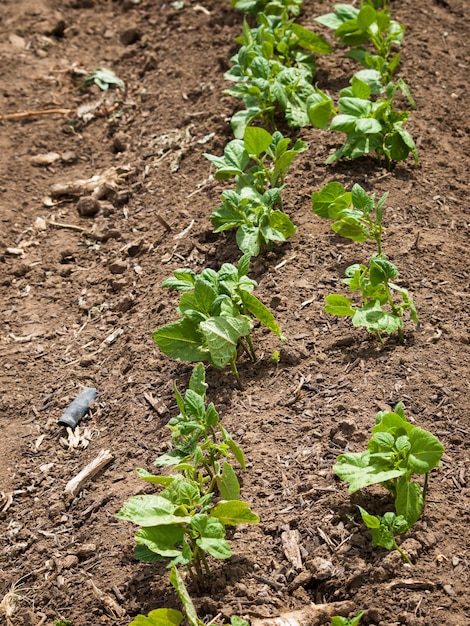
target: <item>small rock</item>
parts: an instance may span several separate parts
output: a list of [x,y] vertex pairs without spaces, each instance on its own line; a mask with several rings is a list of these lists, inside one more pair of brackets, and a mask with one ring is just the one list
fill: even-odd
[[135,43],[140,40],[142,35],[138,28],[130,28],[124,31],[120,35],[120,40],[122,44],[126,46],[131,45]]
[[312,575],[315,580],[326,580],[332,577],[334,572],[334,567],[332,562],[321,557],[315,557],[306,562],[306,566],[310,571]]
[[128,139],[126,135],[123,133],[118,133],[114,136],[113,141],[113,151],[116,153],[125,152],[127,148],[127,143]]
[[443,588],[446,593],[450,596],[455,596],[455,591],[451,584],[445,584],[447,585],[443,585]]
[[85,217],[94,217],[99,212],[100,208],[99,202],[90,196],[83,196],[78,199],[77,205],[77,210],[80,216]]
[[47,224],[45,219],[41,217],[37,217],[34,224],[34,228],[38,231],[45,231],[47,228]]
[[309,571],[303,571],[299,573],[289,585],[288,588],[289,594],[299,587],[304,587],[308,585],[312,581],[313,577],[312,573]]
[[52,164],[57,161],[61,158],[59,154],[55,152],[50,152],[46,154],[40,154],[32,156],[30,160],[31,164],[35,166],[47,166]]
[[80,559],[88,558],[89,557],[96,553],[96,544],[92,543],[82,544],[76,551],[76,556]]
[[134,297],[131,295],[127,295],[120,298],[120,299],[116,305],[114,309],[122,313],[126,312],[131,309],[134,304]]
[[117,260],[119,261],[115,261],[109,265],[109,269],[111,273],[115,275],[118,274],[122,274],[126,271],[127,267],[127,263]]
[[72,163],[76,162],[77,158],[76,153],[73,151],[68,150],[70,151],[64,151],[61,155],[62,162],[68,164],[72,164]]

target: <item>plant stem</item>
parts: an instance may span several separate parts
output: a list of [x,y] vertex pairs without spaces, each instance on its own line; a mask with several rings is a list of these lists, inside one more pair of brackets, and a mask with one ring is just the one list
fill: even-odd
[[231,369],[232,373],[234,376],[237,382],[238,386],[241,391],[243,391],[243,387],[240,378],[237,368],[236,363],[236,350],[230,361]]
[[411,565],[412,563],[408,556],[406,554],[397,544],[395,540],[394,539],[393,546],[399,553],[400,553],[402,557],[407,563]]

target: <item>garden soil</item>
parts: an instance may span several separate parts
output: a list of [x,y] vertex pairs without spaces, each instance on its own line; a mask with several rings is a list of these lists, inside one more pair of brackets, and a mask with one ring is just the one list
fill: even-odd
[[[232,136],[229,120],[240,104],[222,91],[228,86],[222,76],[238,46],[243,19],[225,0],[119,0],[3,0],[0,4],[0,269],[1,318],[0,411],[0,623],[19,625],[51,625],[61,617],[76,626],[105,624],[128,625],[135,615],[160,607],[181,608],[164,563],[146,564],[133,559],[135,526],[114,517],[128,496],[156,490],[136,477],[135,468],[154,469],[153,460],[171,446],[167,421],[178,412],[172,387],[186,388],[193,366],[164,357],[153,342],[152,329],[177,319],[178,295],[160,286],[176,267],[215,268],[240,259],[233,233],[213,235],[209,217],[229,183],[218,182],[204,152],[220,154]],[[260,516],[260,524],[234,528],[227,534],[234,553],[228,561],[211,562],[213,576],[198,587],[187,584],[201,619],[222,624],[235,614],[248,618],[270,617],[314,603],[350,602],[351,615],[364,610],[363,625],[462,626],[470,625],[469,326],[470,313],[468,165],[469,5],[463,0],[397,0],[390,5],[393,17],[407,26],[399,74],[408,83],[418,106],[407,125],[418,146],[420,159],[416,167],[411,158],[387,171],[371,157],[327,166],[324,159],[342,144],[340,133],[280,126],[283,133],[308,142],[309,150],[299,156],[286,177],[285,209],[299,229],[287,243],[252,261],[250,275],[257,280],[256,295],[272,308],[289,342],[285,343],[256,327],[253,337],[259,361],[252,364],[241,354],[238,368],[244,388],[241,392],[229,371],[207,368],[208,399],[216,404],[223,424],[247,454],[247,470],[241,473],[242,496]],[[333,179],[350,188],[355,182],[377,195],[389,193],[384,215],[386,253],[400,270],[399,284],[410,290],[419,312],[419,324],[406,323],[404,344],[390,336],[382,346],[373,335],[323,311],[325,295],[345,292],[344,268],[371,256],[373,247],[340,239],[311,209],[311,194]],[[338,453],[364,450],[377,411],[391,409],[401,400],[411,421],[438,436],[446,448],[441,467],[431,473],[423,518],[399,540],[413,563],[408,566],[396,552],[373,547],[356,505],[379,514],[393,505],[381,489],[371,488],[352,496],[331,471]],[[317,84],[335,97],[358,67],[339,48],[318,60]],[[99,394],[74,434],[56,423],[70,402],[86,387],[95,387]],[[65,486],[104,450],[110,460],[73,495]],[[125,82],[125,89],[84,86],[82,79],[104,66]],[[299,22],[333,38],[312,20],[332,5],[305,0]],[[301,561],[291,558],[287,538],[293,541]],[[98,202],[91,194],[96,185],[101,189]]]

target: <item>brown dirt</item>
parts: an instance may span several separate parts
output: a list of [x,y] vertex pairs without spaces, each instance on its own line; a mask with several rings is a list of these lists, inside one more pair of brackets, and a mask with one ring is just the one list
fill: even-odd
[[[175,412],[172,383],[184,390],[192,366],[163,357],[152,342],[151,329],[175,319],[176,296],[159,287],[175,268],[186,264],[197,270],[239,260],[233,238],[213,235],[208,217],[217,205],[224,185],[208,180],[212,169],[201,153],[219,153],[232,137],[228,121],[238,103],[223,94],[224,74],[243,20],[221,0],[187,0],[180,11],[169,2],[90,0],[1,2],[1,113],[75,107],[101,98],[99,90],[80,90],[76,71],[110,66],[127,84],[126,100],[114,111],[73,127],[65,114],[1,122],[0,151],[1,364],[0,467],[1,514],[0,600],[12,589],[20,596],[9,621],[13,624],[50,624],[61,616],[77,625],[109,623],[127,625],[135,614],[163,606],[179,607],[164,565],[148,565],[133,561],[133,526],[113,518],[125,499],[144,490],[133,468],[149,468],[170,441],[165,424]],[[279,342],[257,331],[259,364],[239,363],[246,391],[238,391],[230,374],[208,368],[209,395],[250,461],[243,478],[243,496],[262,519],[258,526],[237,528],[230,538],[235,555],[229,562],[214,564],[216,575],[204,590],[191,590],[200,616],[271,615],[312,602],[352,600],[357,610],[365,609],[364,625],[463,626],[470,624],[469,577],[469,394],[468,111],[468,7],[463,0],[397,0],[392,6],[393,16],[407,26],[400,70],[419,104],[408,127],[420,146],[420,164],[402,163],[388,174],[371,159],[325,167],[324,158],[339,145],[338,136],[309,128],[288,132],[309,142],[310,150],[299,157],[287,178],[286,209],[299,229],[289,242],[253,265],[252,274],[260,283],[256,295],[273,307],[289,341],[278,367],[268,359]],[[352,498],[330,470],[338,452],[363,449],[376,411],[393,405],[403,399],[410,418],[439,437],[447,448],[442,468],[433,472],[425,515],[406,536],[405,546],[414,559],[409,567],[396,554],[374,549],[356,514],[355,502],[378,510],[383,500],[375,491]],[[339,287],[344,267],[363,258],[372,250],[335,238],[328,224],[311,213],[310,194],[332,179],[350,186],[356,181],[378,194],[388,191],[386,248],[415,299],[421,319],[418,328],[408,327],[404,346],[391,339],[383,347],[365,333],[322,312],[323,297]],[[53,205],[43,203],[53,184],[87,178],[119,165],[130,168],[96,217],[81,217],[75,197],[56,198]],[[56,419],[84,386],[96,386],[100,397],[81,425],[91,431],[88,448],[68,449]],[[64,485],[103,449],[110,449],[115,460],[73,500],[64,497]],[[334,92],[347,81],[353,67],[339,52],[319,60],[319,85]],[[282,550],[281,533],[287,528],[298,529],[304,567],[295,572]],[[305,1],[301,22],[307,25],[330,5]],[[124,616],[114,616],[89,581],[121,605]],[[48,166],[33,166],[32,156],[56,151],[60,158]],[[318,557],[332,562],[324,580],[314,572]],[[42,225],[38,218],[80,227],[82,231]],[[159,402],[159,413],[144,398],[148,393]],[[104,340],[119,330],[113,343]]]

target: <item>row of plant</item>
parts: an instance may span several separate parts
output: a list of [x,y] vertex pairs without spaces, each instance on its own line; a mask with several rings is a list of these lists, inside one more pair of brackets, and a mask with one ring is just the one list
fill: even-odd
[[[173,468],[171,475],[153,475],[138,469],[139,477],[162,488],[160,494],[131,497],[117,516],[138,525],[135,557],[145,561],[167,560],[171,569],[170,581],[178,593],[191,626],[202,626],[178,568],[183,567],[196,588],[210,571],[209,558],[227,559],[232,553],[225,536],[227,526],[258,522],[258,517],[240,497],[240,485],[230,458],[245,468],[243,453],[222,425],[213,404],[205,405],[206,388],[203,361],[219,369],[229,365],[241,389],[236,359],[241,352],[256,360],[251,334],[255,319],[284,340],[283,334],[272,313],[252,292],[257,283],[248,276],[251,257],[269,250],[275,242],[283,242],[297,230],[282,206],[283,181],[296,156],[308,148],[303,141],[292,142],[276,129],[276,119],[282,113],[290,126],[312,125],[347,133],[347,142],[327,162],[343,157],[354,158],[373,152],[388,165],[411,154],[418,160],[413,140],[402,127],[409,114],[394,111],[394,98],[400,90],[414,107],[407,85],[400,79],[392,82],[400,57],[391,50],[402,41],[404,28],[390,17],[379,1],[365,0],[360,8],[338,4],[334,12],[316,20],[332,28],[341,43],[352,47],[348,54],[366,67],[351,78],[351,87],[341,92],[337,110],[331,98],[312,84],[316,67],[315,54],[328,54],[331,48],[326,40],[295,22],[303,0],[231,0],[232,7],[256,15],[258,25],[252,29],[245,18],[239,52],[232,59],[233,67],[225,76],[235,84],[226,92],[241,99],[247,109],[236,112],[231,121],[235,138],[226,145],[223,156],[203,155],[215,166],[217,180],[233,180],[234,188],[222,192],[222,203],[210,217],[216,232],[237,229],[236,240],[243,255],[236,265],[226,263],[217,271],[207,268],[198,274],[187,268],[177,270],[162,285],[182,292],[177,309],[181,319],[154,330],[153,338],[162,352],[180,361],[197,362],[184,397],[175,389],[179,415],[169,421],[173,450],[156,461],[156,466]],[[351,492],[372,484],[382,484],[395,498],[395,510],[376,517],[359,507],[364,524],[372,531],[373,544],[396,549],[408,560],[394,538],[409,529],[422,515],[429,471],[438,465],[444,448],[433,435],[408,423],[401,404],[392,412],[378,414],[366,452],[340,455],[333,470],[340,478],[349,482]],[[383,341],[382,334],[397,333],[402,340],[405,315],[417,323],[417,312],[408,291],[394,282],[399,272],[383,252],[383,211],[387,193],[378,200],[356,184],[350,193],[335,181],[312,195],[313,213],[333,220],[333,231],[356,242],[374,241],[378,249],[369,262],[348,267],[345,281],[351,292],[360,292],[360,305],[340,294],[327,295],[325,309],[330,314],[351,317],[353,325],[364,327]],[[182,612],[159,608],[146,616],[138,615],[131,626],[176,626],[183,620]],[[358,624],[362,611],[353,619],[334,617],[331,624]],[[424,488],[411,479],[414,474],[426,475]],[[236,626],[247,623],[233,615],[231,622]],[[376,52],[370,53],[363,44],[372,44]],[[251,125],[259,122],[270,129]]]

